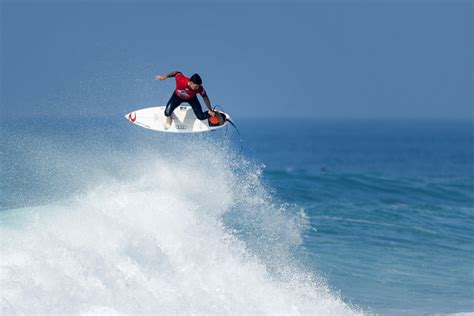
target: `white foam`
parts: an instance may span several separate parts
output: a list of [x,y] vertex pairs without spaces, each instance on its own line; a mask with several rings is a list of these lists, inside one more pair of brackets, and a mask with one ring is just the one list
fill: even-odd
[[2,313],[71,313],[94,314],[139,313],[278,313],[330,315],[351,315],[360,313],[343,302],[338,295],[330,291],[324,281],[305,270],[291,255],[291,249],[300,244],[306,221],[303,209],[295,212],[275,201],[262,184],[258,167],[235,157],[227,151],[218,152],[202,144],[197,151],[195,144],[181,150],[182,155],[170,155],[136,160],[132,167],[133,179],[109,179],[90,184],[91,188],[82,194],[58,204],[5,212],[1,214],[0,304]]

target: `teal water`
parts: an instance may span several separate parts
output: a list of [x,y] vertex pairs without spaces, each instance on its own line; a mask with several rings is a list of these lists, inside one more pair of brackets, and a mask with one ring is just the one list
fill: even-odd
[[[368,313],[408,315],[474,312],[474,125],[472,121],[374,120],[304,120],[291,133],[284,128],[286,121],[237,120],[243,140],[241,150],[237,135],[232,130],[200,135],[163,135],[132,126],[123,118],[103,120],[21,120],[2,123],[0,218],[3,258],[2,271],[2,303],[5,312],[29,312],[19,305],[30,292],[39,298],[36,307],[39,311],[86,312],[215,312],[228,310],[237,312],[343,314]],[[114,245],[99,247],[81,239],[89,230],[97,236],[113,236]],[[124,279],[111,280],[114,269],[123,267],[124,262],[135,262]],[[97,286],[97,282],[103,285],[101,305],[85,294]],[[41,297],[56,293],[59,301],[49,305],[41,302]],[[182,225],[204,215],[209,217],[186,229]],[[235,275],[248,288],[234,287],[230,275]],[[62,294],[61,287],[75,288],[76,296]],[[174,249],[181,249],[186,259],[180,262]],[[125,292],[119,282],[135,284]],[[152,286],[169,279],[173,280],[159,288]],[[149,246],[151,241],[158,243],[158,252]],[[45,278],[51,268],[59,273]],[[144,222],[132,224],[135,217],[143,218]],[[35,280],[36,287],[28,287],[30,280]],[[122,299],[114,302],[114,294]],[[180,214],[178,220],[170,214]],[[86,220],[87,227],[78,224]]]
[[252,146],[260,160],[267,162],[267,177],[284,201],[300,205],[306,209],[311,219],[311,228],[306,235],[305,244],[308,260],[315,270],[323,271],[336,289],[340,289],[343,295],[357,304],[371,307],[373,311],[383,314],[430,314],[472,311],[474,302],[474,145],[473,141],[474,131],[472,122],[454,121],[359,121],[314,122],[305,124],[294,134],[283,133],[268,126],[266,135],[253,140]]

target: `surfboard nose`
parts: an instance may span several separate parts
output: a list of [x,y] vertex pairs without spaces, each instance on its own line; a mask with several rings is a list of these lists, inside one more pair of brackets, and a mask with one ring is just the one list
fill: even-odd
[[135,112],[131,112],[125,115],[126,120],[127,119],[133,123],[136,121],[136,114]]

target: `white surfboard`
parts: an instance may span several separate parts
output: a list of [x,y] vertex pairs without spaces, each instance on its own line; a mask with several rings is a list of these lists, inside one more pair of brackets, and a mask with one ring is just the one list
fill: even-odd
[[190,106],[179,106],[172,112],[172,121],[171,125],[165,124],[165,116],[164,114],[165,106],[160,106],[154,107],[136,110],[125,115],[125,116],[132,123],[142,127],[157,131],[177,133],[190,133],[212,131],[226,126],[229,122],[230,116],[222,111],[218,111],[226,118],[223,123],[223,124],[215,126],[207,120],[198,120]]

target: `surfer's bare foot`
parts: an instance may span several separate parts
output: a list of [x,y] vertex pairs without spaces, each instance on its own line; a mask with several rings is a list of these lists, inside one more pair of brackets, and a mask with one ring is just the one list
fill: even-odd
[[165,129],[167,129],[171,126],[172,120],[171,116],[167,116],[169,117],[166,117],[164,121],[164,125]]

